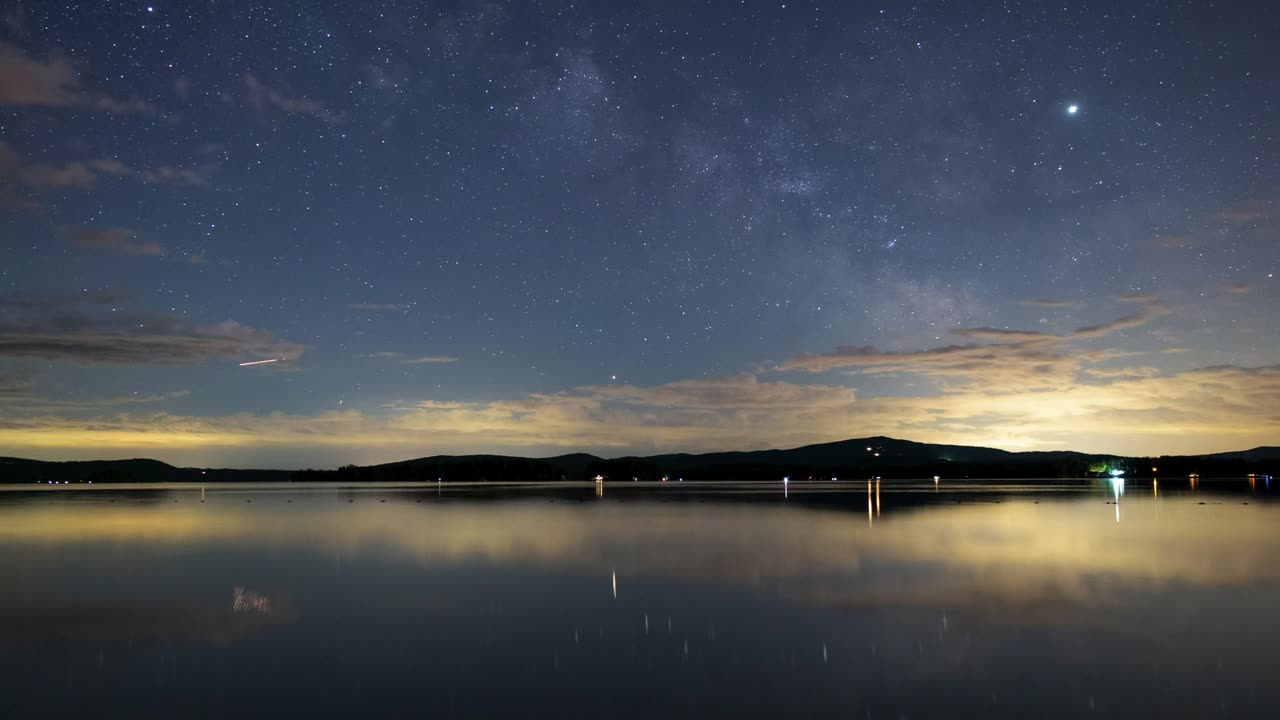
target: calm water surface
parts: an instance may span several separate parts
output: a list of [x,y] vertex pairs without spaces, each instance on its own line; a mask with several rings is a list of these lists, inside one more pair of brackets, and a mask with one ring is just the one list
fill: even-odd
[[1169,481],[988,484],[884,482],[878,492],[858,482],[771,485],[625,484],[499,487],[172,486],[140,488],[6,488],[0,496],[0,717],[655,717],[1276,717],[1280,694],[1271,664],[1280,645],[1280,511],[1265,481]]

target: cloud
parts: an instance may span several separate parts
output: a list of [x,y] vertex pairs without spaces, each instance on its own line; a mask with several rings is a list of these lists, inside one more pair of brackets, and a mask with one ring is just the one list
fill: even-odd
[[227,462],[244,464],[246,455],[303,458],[323,449],[345,462],[358,456],[382,461],[439,453],[498,452],[553,454],[570,450],[589,450],[610,455],[780,447],[882,434],[927,441],[1027,449],[1064,448],[1117,453],[1208,452],[1267,444],[1280,432],[1280,366],[1249,368],[1223,365],[1168,375],[1136,370],[1049,390],[1028,389],[1001,394],[966,389],[932,397],[859,397],[852,388],[764,381],[748,375],[647,386],[589,386],[558,393],[479,403],[424,401],[373,413],[350,410],[312,414],[241,414],[205,417],[152,413],[121,413],[73,419],[57,415],[7,416],[0,426],[0,453],[61,457],[72,451],[101,455],[154,455],[179,463],[221,451]]
[[115,158],[102,158],[86,161],[71,161],[61,164],[41,164],[25,165],[14,151],[0,140],[0,207],[27,209],[38,207],[38,202],[19,196],[20,188],[34,188],[40,190],[53,190],[94,185],[103,176],[136,178],[146,183],[193,187],[208,187],[215,166],[210,164],[197,167],[160,166],[155,168],[134,168]]
[[456,363],[460,358],[446,355],[410,357],[403,352],[389,351],[378,352],[374,353],[370,356],[376,359],[395,360],[403,364],[445,364]]
[[1151,244],[1154,248],[1161,250],[1168,250],[1183,249],[1191,247],[1195,242],[1194,236],[1188,234],[1178,234],[1162,234],[1152,239]]
[[108,287],[95,290],[84,290],[76,296],[76,300],[83,303],[104,305],[107,304],[116,304],[131,298],[131,293],[121,289]]
[[131,256],[163,256],[166,252],[165,248],[156,242],[134,242],[135,232],[124,228],[107,228],[103,229],[77,228],[68,233],[70,239],[78,248],[108,250],[119,254]]
[[1270,216],[1271,212],[1271,207],[1270,203],[1255,201],[1227,208],[1221,211],[1217,216],[1220,220],[1232,225],[1244,225],[1251,224]]
[[1107,323],[1079,328],[1068,337],[1075,339],[1092,338],[1102,337],[1119,331],[1140,327],[1167,313],[1163,305],[1157,299],[1146,296],[1126,296],[1123,301],[1141,303],[1145,306],[1138,312]]
[[840,346],[832,353],[797,356],[782,363],[778,369],[817,372],[851,368],[874,374],[901,373],[921,375],[940,381],[945,390],[978,390],[1001,393],[1065,388],[1074,384],[1082,365],[1117,358],[1113,351],[1079,351],[1068,347],[1074,341],[1100,338],[1125,330],[1140,327],[1165,314],[1166,310],[1156,297],[1141,295],[1118,297],[1121,302],[1141,304],[1140,311],[1106,323],[1080,327],[1066,335],[997,328],[964,328],[951,331],[955,337],[977,342],[906,352],[884,352],[872,347]]
[[82,162],[72,162],[61,166],[35,165],[24,168],[21,172],[21,176],[24,182],[37,187],[48,188],[83,187],[93,183],[96,177]]
[[0,186],[0,210],[33,210],[39,208],[40,204],[35,201],[15,195],[5,187]]
[[189,364],[214,359],[232,360],[245,357],[276,357],[292,360],[302,356],[303,346],[276,338],[271,332],[229,321],[208,325],[194,325],[176,315],[123,312],[118,308],[97,310],[89,299],[20,294],[0,295],[0,358],[26,358],[70,362],[83,365],[122,365]]
[[34,200],[21,196],[22,174],[21,163],[15,152],[4,142],[0,140],[0,209],[33,209],[39,206]]
[[409,305],[396,304],[358,303],[352,303],[349,307],[355,310],[374,312],[403,312],[409,309]]
[[1240,282],[1233,282],[1223,286],[1223,292],[1229,295],[1238,296],[1248,295],[1251,290],[1250,286],[1246,283]]
[[1220,236],[1224,232],[1245,232],[1258,229],[1266,229],[1274,215],[1274,200],[1254,200],[1240,202],[1208,215],[1197,227],[1190,228],[1183,232],[1162,233],[1151,240],[1151,246],[1158,250],[1184,250],[1214,242],[1213,238]]
[[1053,308],[1062,308],[1073,307],[1078,304],[1074,301],[1066,300],[1044,299],[1034,299],[1030,300],[1022,301],[1022,304],[1038,307]]
[[105,158],[92,161],[88,165],[101,174],[119,177],[135,177],[149,184],[162,184],[191,187],[208,187],[215,168],[212,164],[195,167],[160,166],[153,168],[134,168],[114,158]]
[[581,393],[603,402],[614,402],[635,406],[700,411],[732,411],[796,409],[800,410],[849,407],[857,400],[854,389],[830,386],[761,382],[757,377],[749,373],[710,380],[687,380],[649,387],[626,385],[589,386],[582,388]]
[[161,166],[151,169],[139,170],[137,174],[145,182],[153,184],[163,184],[192,187],[206,187],[210,185],[210,177],[213,171],[213,167],[208,165],[194,168],[189,168],[166,166]]
[[270,334],[229,321],[216,325],[192,329],[184,333],[156,335],[138,333],[126,334],[32,334],[0,333],[0,357],[18,357],[71,362],[82,364],[130,365],[151,364],[190,364],[212,359],[232,359],[263,354],[284,356],[300,354],[300,346],[279,342]]
[[721,379],[688,381],[645,388],[619,386],[579,388],[566,393],[530,395],[520,399],[486,403],[424,402],[399,405],[388,413],[376,416],[354,411],[328,412],[310,416],[276,414],[215,417],[181,417],[162,414],[98,417],[91,425],[71,423],[54,417],[15,419],[0,429],[0,448],[32,441],[50,448],[66,433],[78,435],[90,445],[142,443],[137,452],[159,449],[167,439],[170,449],[194,442],[203,447],[276,447],[296,445],[400,448],[397,453],[490,451],[496,448],[613,448],[618,449],[717,448],[794,443],[799,437],[812,438],[815,432],[830,440],[843,433],[854,398],[852,389],[763,382],[749,375]]
[[30,375],[24,374],[11,373],[9,374],[0,374],[0,402],[31,398],[34,384]]
[[452,356],[424,356],[420,357],[406,359],[402,361],[405,364],[449,364],[458,362],[459,358]]
[[1056,336],[1034,331],[1027,331],[982,327],[980,328],[966,328],[956,329],[950,332],[955,336],[980,341],[1028,343],[1057,340]]
[[79,109],[95,109],[118,114],[156,114],[155,106],[139,98],[117,99],[104,94],[82,90],[74,65],[67,59],[59,55],[43,61],[30,57],[22,49],[10,44],[0,43],[0,105],[24,107],[55,107]]
[[[33,391],[10,399],[6,409],[11,412],[37,412],[54,411],[61,413],[84,411],[99,411],[107,409],[132,406],[157,404],[185,398],[191,395],[190,390],[178,390],[173,391],[150,393],[135,392],[123,395],[100,397],[89,397],[78,399],[57,399],[37,396]],[[0,403],[6,400],[5,395],[0,391]]]
[[341,119],[340,115],[330,112],[323,103],[298,95],[291,95],[268,86],[251,74],[245,74],[243,78],[246,88],[248,103],[259,112],[265,112],[272,109],[293,115],[309,115],[321,118],[327,122],[335,122]]
[[0,44],[0,104],[23,106],[74,106],[82,102],[81,93],[75,71],[70,62],[64,58],[56,58],[43,62],[28,57],[24,51],[14,45]]
[[106,158],[93,161],[91,164],[94,169],[104,174],[116,176],[128,176],[134,174],[134,170],[127,165],[120,161],[112,158]]

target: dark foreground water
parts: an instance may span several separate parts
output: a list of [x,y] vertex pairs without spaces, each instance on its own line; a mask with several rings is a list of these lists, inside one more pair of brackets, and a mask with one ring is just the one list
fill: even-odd
[[851,482],[782,485],[635,485],[340,488],[330,486],[0,489],[0,718],[77,717],[907,717],[1277,717],[1280,701],[1273,664],[1280,646],[1280,508],[1261,479],[1191,484],[1186,480],[1020,484],[884,483],[879,491]]

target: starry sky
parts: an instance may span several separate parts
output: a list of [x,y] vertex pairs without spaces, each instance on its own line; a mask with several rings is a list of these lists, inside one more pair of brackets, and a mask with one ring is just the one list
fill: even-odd
[[1280,119],[1275,71],[1280,65],[1280,10],[1273,2],[561,2],[0,2],[0,454],[53,459],[152,457],[188,466],[327,467],[447,453],[494,452],[539,456],[579,450],[613,455],[791,446],[878,434],[932,442],[1146,454],[1219,451],[1280,443],[1280,206]]

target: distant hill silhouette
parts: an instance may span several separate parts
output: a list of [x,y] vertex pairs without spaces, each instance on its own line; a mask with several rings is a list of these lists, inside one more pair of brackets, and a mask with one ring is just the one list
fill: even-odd
[[1280,461],[1280,447],[1272,446],[1263,446],[1248,450],[1240,451],[1217,453],[1205,456],[1203,457],[1219,459],[1228,459],[1252,461],[1256,462],[1263,461]]
[[127,482],[148,483],[171,482],[288,482],[292,471],[278,470],[207,469],[193,468],[180,468],[151,459],[103,460],[52,462],[6,457],[0,457],[0,483],[66,482],[71,483],[114,483]]
[[1126,457],[1065,451],[1013,452],[993,448],[931,444],[879,436],[782,449],[694,454],[685,453],[606,459],[580,452],[542,459],[495,455],[432,456],[371,466],[348,465],[336,470],[255,470],[178,468],[155,460],[141,459],[105,461],[50,462],[0,457],[0,483],[44,483],[342,481],[348,482],[443,481],[449,482],[582,481],[601,475],[610,480],[658,480],[667,475],[674,480],[775,480],[786,474],[796,479],[839,477],[849,479],[874,477],[1021,478],[1085,477],[1118,469],[1131,476],[1176,476],[1197,473],[1203,476],[1236,476],[1280,470],[1280,446],[1198,456]]

